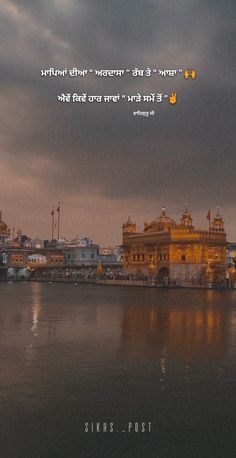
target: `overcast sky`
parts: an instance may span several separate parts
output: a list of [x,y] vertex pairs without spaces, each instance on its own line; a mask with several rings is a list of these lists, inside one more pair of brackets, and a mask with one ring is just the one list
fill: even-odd
[[[61,235],[66,237],[89,236],[102,245],[112,245],[121,243],[121,226],[130,214],[141,231],[144,221],[156,218],[165,204],[168,214],[178,221],[187,201],[192,211],[196,226],[207,226],[206,214],[210,208],[214,214],[217,204],[224,218],[229,240],[236,241],[236,217],[235,206],[236,184],[235,125],[235,29],[236,1],[175,0],[17,0],[2,0],[0,16],[0,104],[1,116],[0,154],[1,160],[0,205],[5,220],[10,227],[21,226],[25,234],[49,238],[51,224],[50,211],[60,200],[62,211]],[[121,79],[83,78],[41,78],[40,69],[49,67],[86,69],[93,68],[197,68],[197,80],[186,80],[180,75],[172,79],[126,77]],[[179,99],[173,107],[169,103],[132,105],[127,102],[116,104],[63,104],[57,101],[57,95],[63,92],[97,94],[128,94],[175,91]],[[131,112],[138,109],[145,110],[155,109],[157,115],[147,118],[133,116]]]

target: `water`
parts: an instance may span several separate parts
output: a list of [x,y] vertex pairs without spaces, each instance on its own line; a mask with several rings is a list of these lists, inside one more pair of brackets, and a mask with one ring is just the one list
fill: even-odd
[[[173,458],[183,457],[216,458],[236,457],[236,291],[186,290],[166,290],[142,288],[63,284],[21,283],[0,283],[0,458],[101,458]],[[92,424],[98,422],[113,423],[113,432],[91,432]],[[141,423],[145,422],[145,432],[134,432],[134,422],[141,428]],[[151,421],[151,432],[147,431]],[[85,422],[89,430],[85,433]]]

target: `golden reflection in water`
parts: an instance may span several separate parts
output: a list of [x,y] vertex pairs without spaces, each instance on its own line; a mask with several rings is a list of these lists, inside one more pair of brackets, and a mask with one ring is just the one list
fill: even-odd
[[208,303],[214,303],[216,298],[218,297],[217,291],[213,289],[208,289],[207,292],[207,299]]
[[41,287],[40,283],[34,283],[33,286],[33,295],[32,312],[32,316],[33,324],[31,328],[32,333],[33,331],[34,336],[36,336],[38,335],[39,327],[39,317],[41,309]]
[[[205,291],[206,295],[206,300],[209,306],[210,305],[215,306],[220,303],[222,303],[222,299],[221,295],[218,290],[214,289],[209,289]],[[236,302],[236,289],[232,289],[234,290],[230,290],[230,298],[231,302]]]
[[228,324],[230,319],[229,312],[225,308],[223,315],[221,308],[204,307],[200,310],[193,307],[172,307],[171,309],[167,307],[151,307],[129,306],[124,308],[124,312],[122,326],[122,342],[121,346],[123,355],[128,358],[135,359],[147,359],[145,358],[160,360],[161,369],[163,373],[166,371],[167,355],[168,353],[168,360],[180,359],[185,361],[185,366],[186,378],[188,378],[189,368],[191,360],[202,357],[204,358],[210,355],[211,359],[223,359],[229,350],[230,340]]
[[39,324],[40,324],[39,320],[41,308],[41,284],[39,283],[32,283],[32,325],[30,329],[31,333],[30,334],[30,342],[27,344],[26,349],[26,365],[30,364],[35,360],[37,351],[37,345],[36,338],[38,337],[39,333]]

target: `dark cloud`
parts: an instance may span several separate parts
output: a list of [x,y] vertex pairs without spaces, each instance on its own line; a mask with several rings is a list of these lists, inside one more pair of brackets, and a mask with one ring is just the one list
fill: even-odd
[[[182,0],[175,2],[168,0],[132,0],[120,1],[110,0],[99,2],[92,0],[48,1],[4,0],[0,20],[1,66],[0,82],[1,92],[1,133],[0,142],[3,162],[10,174],[19,173],[26,182],[32,183],[31,193],[40,195],[41,202],[48,202],[48,194],[64,198],[71,212],[70,203],[80,195],[103,199],[102,211],[114,201],[120,220],[124,217],[122,210],[125,199],[132,207],[143,209],[143,201],[150,209],[150,203],[157,199],[171,208],[189,199],[197,210],[220,203],[228,214],[235,201],[235,130],[234,126],[235,66],[233,59],[234,43],[235,3],[231,1],[221,2]],[[198,77],[195,81],[187,81],[179,77],[172,80],[139,79],[103,80],[92,76],[83,80],[59,79],[45,79],[40,77],[40,69],[49,66],[61,68],[75,66],[82,68],[170,67],[174,68],[197,67]],[[156,106],[158,114],[151,119],[134,118],[130,113],[140,107],[126,103],[110,105],[68,105],[57,102],[59,92],[86,92],[91,94],[122,93],[130,94],[168,91],[175,90],[178,95],[178,103],[174,108],[167,103]],[[234,216],[228,225],[232,237],[236,237]],[[97,228],[98,238],[103,230],[100,221]],[[73,231],[69,223],[66,230]],[[142,105],[142,109],[154,108]]]

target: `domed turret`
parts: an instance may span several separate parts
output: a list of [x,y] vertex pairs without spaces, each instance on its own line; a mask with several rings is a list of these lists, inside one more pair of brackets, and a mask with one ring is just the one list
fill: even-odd
[[211,228],[214,230],[220,231],[224,231],[224,223],[222,218],[219,212],[219,207],[217,207],[217,211],[215,216],[213,220]]
[[6,233],[8,230],[7,224],[2,220],[2,211],[0,211],[0,233]]
[[7,225],[2,219],[2,213],[0,210],[0,242],[1,244],[6,242],[10,237],[10,230],[7,226]]
[[171,227],[176,226],[176,222],[173,219],[166,215],[166,211],[165,207],[162,207],[162,212],[160,216],[155,220],[150,223],[151,224],[145,225],[144,230],[146,232],[156,232],[165,231],[169,229]]
[[123,233],[135,233],[136,231],[136,224],[131,221],[130,217],[129,215],[127,222],[123,224]]
[[193,220],[190,211],[189,211],[187,203],[186,204],[185,210],[181,218],[181,220],[180,222],[181,226],[189,227],[193,227]]

